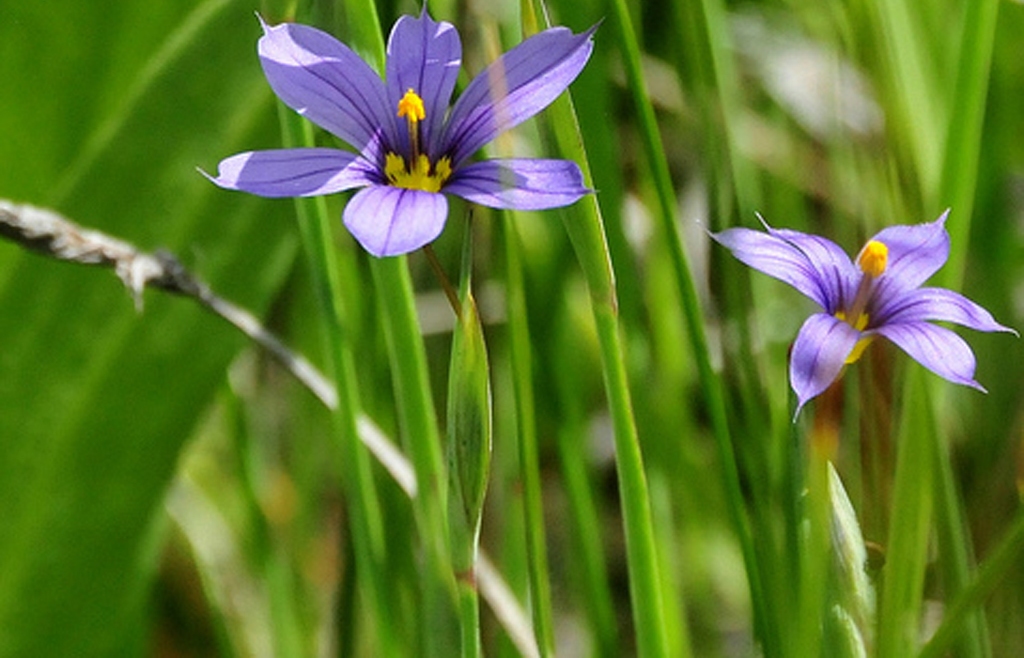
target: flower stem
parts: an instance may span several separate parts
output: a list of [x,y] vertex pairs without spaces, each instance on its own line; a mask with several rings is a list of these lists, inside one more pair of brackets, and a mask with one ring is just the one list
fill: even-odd
[[462,317],[462,310],[458,295],[431,245],[432,244],[428,244],[421,248],[430,266],[438,280],[442,288],[455,315],[460,318]]

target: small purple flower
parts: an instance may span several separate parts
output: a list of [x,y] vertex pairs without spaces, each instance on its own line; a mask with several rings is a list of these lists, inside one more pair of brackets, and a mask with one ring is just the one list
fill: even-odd
[[328,148],[303,148],[245,152],[222,160],[214,184],[266,197],[318,196],[362,187],[347,204],[342,218],[346,227],[367,251],[377,257],[401,255],[425,246],[441,233],[449,211],[444,192],[493,208],[536,210],[570,205],[588,192],[579,167],[571,161],[515,158],[469,162],[469,157],[501,133],[532,117],[556,99],[579,74],[591,54],[593,28],[578,35],[565,28],[552,28],[530,38],[508,52],[474,79],[449,112],[449,104],[461,63],[461,42],[452,24],[432,20],[424,10],[419,18],[403,15],[395,24],[388,41],[385,82],[349,48],[321,30],[298,24],[264,25],[257,52],[269,84],[284,103],[351,146],[357,152]]
[[944,226],[948,210],[934,222],[910,226],[902,225],[885,228],[868,241],[856,259],[856,266],[839,246],[825,238],[792,230],[773,229],[762,220],[768,233],[742,228],[729,229],[711,236],[747,265],[791,285],[819,305],[823,311],[811,315],[802,325],[791,351],[790,383],[799,400],[797,410],[824,390],[839,377],[844,366],[857,360],[870,342],[877,336],[885,337],[926,368],[949,381],[985,391],[974,379],[976,362],[970,347],[955,333],[928,321],[947,321],[982,331],[1017,332],[996,322],[988,311],[956,292],[940,288],[919,287],[945,263],[949,255],[950,237]]

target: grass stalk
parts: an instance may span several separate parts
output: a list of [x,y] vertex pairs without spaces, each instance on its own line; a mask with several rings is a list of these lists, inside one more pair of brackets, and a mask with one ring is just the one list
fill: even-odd
[[[675,215],[675,194],[640,62],[640,52],[625,0],[615,0],[613,5],[627,78],[637,112],[640,132],[657,193],[657,218],[666,243],[683,307],[692,352],[697,363],[698,375],[708,408],[723,476],[723,482],[731,521],[743,554],[758,633],[769,655],[775,655],[778,645],[769,627],[762,623],[769,618],[753,541],[748,527],[736,460],[727,420],[725,403],[721,383],[711,364],[703,314]],[[740,195],[748,199],[752,192]]]
[[510,212],[503,212],[501,225],[504,238],[507,321],[509,337],[516,418],[516,434],[519,451],[519,464],[523,503],[527,553],[527,567],[530,586],[530,601],[536,640],[541,656],[553,655],[554,649],[554,637],[550,593],[550,580],[547,557],[537,439],[532,369],[532,355],[528,325],[528,317],[518,237]]
[[882,588],[878,614],[879,620],[877,654],[880,658],[894,658],[912,655],[916,652],[933,503],[932,474],[935,433],[929,408],[924,371],[920,368],[912,368],[908,374],[905,390],[905,399],[899,436],[893,496],[893,506],[889,532],[889,545],[882,574]]
[[[630,590],[638,656],[667,656],[668,646],[662,601],[662,586],[652,524],[650,498],[628,381],[618,319],[617,300],[612,267],[599,206],[594,196],[587,196],[563,214],[565,226],[586,280],[599,343],[604,384],[612,419],[626,546]],[[592,180],[579,126],[569,93],[550,105],[542,120],[553,138],[559,154],[575,161],[581,166],[586,184],[590,185]],[[546,26],[545,10],[540,0],[522,3],[525,26]]]

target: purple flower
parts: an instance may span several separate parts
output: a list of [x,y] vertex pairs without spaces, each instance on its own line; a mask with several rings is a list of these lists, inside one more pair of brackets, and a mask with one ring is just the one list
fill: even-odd
[[919,363],[949,381],[985,391],[974,379],[976,362],[970,347],[955,333],[928,321],[947,321],[985,332],[1000,331],[1018,333],[996,322],[988,311],[956,292],[940,288],[919,287],[945,263],[949,255],[950,237],[944,226],[948,210],[934,222],[910,226],[900,225],[884,229],[870,239],[853,262],[839,246],[825,238],[792,230],[774,229],[763,222],[768,233],[742,228],[729,229],[711,236],[747,265],[791,285],[819,305],[822,311],[811,315],[802,325],[792,349],[790,364],[790,383],[798,399],[798,410],[838,378],[844,366],[857,360],[869,343],[879,335],[891,341]]
[[424,10],[420,17],[402,16],[393,27],[387,46],[386,81],[350,49],[323,31],[299,24],[264,25],[257,52],[269,84],[284,103],[355,149],[303,148],[246,152],[222,160],[214,184],[266,197],[317,196],[363,187],[347,204],[342,218],[346,227],[368,252],[379,257],[409,253],[434,240],[442,231],[449,210],[445,193],[494,208],[537,210],[569,205],[587,193],[579,167],[571,161],[515,158],[469,162],[469,157],[501,133],[530,118],[555,100],[579,74],[591,54],[594,28],[577,35],[565,28],[552,28],[523,41],[476,77],[449,111],[449,104],[461,62],[460,36],[450,23],[433,21]]

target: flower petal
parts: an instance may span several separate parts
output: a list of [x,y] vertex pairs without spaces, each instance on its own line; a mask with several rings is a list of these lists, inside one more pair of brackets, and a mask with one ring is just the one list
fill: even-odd
[[288,106],[357,149],[362,150],[369,144],[375,133],[383,130],[387,139],[392,143],[396,134],[396,125],[387,101],[383,81],[356,53],[327,33],[311,27],[292,23],[269,26],[261,21],[265,34],[259,41],[258,51],[266,78],[276,94]]
[[549,29],[531,37],[503,55],[470,83],[453,108],[441,148],[450,154],[455,167],[503,131],[507,130],[538,113],[557,98],[577,76],[587,61],[593,48],[592,36],[596,26],[578,35],[563,27]]
[[447,201],[442,194],[382,185],[375,185],[360,191],[348,202],[343,214],[343,223],[362,246],[371,254],[378,257],[395,256],[413,251],[436,239],[444,227],[448,210]]
[[998,331],[1017,333],[1016,331],[997,322],[988,311],[976,303],[958,293],[947,289],[926,287],[917,289],[887,300],[886,304],[878,308],[874,315],[878,324],[897,324],[930,321],[944,321],[956,323],[976,330],[989,332]]
[[823,276],[809,259],[806,253],[790,242],[772,234],[745,228],[733,228],[717,233],[710,233],[711,237],[731,251],[738,260],[751,267],[790,285],[814,301],[823,309],[831,313],[838,309],[842,296],[842,290],[832,278]]
[[825,289],[834,305],[825,308],[831,313],[836,313],[852,301],[861,276],[847,254],[840,246],[824,237],[789,229],[775,229],[765,224],[766,230],[772,235],[784,240],[802,252]]
[[[392,29],[387,46],[387,69],[386,80],[389,108],[392,114],[396,114],[399,101],[410,88],[423,99],[426,117],[419,127],[422,143],[429,156],[438,158],[437,143],[461,64],[461,43],[458,33],[451,23],[431,20],[425,5],[419,19],[406,15],[399,18]],[[402,154],[410,154],[408,130],[403,130],[404,120],[398,120],[398,145]]]
[[889,339],[916,361],[936,374],[951,382],[972,387],[984,392],[985,390],[974,378],[976,363],[973,353],[967,343],[956,334],[948,329],[923,322],[908,322],[904,323],[885,325],[871,331]]
[[806,402],[820,394],[838,378],[848,356],[850,355],[862,334],[849,325],[826,313],[817,313],[809,317],[802,326],[793,345],[790,360],[790,383],[798,398],[797,413]]
[[457,195],[475,203],[491,207],[524,210],[539,210],[569,205],[592,191],[584,186],[582,172],[575,162],[564,160],[532,159],[503,159],[473,163],[456,171],[452,179],[444,188],[445,192]]
[[204,173],[211,181],[223,188],[243,191],[265,197],[295,197],[324,195],[374,183],[374,172],[373,165],[357,155],[341,150],[325,148],[297,148],[246,152],[232,156],[220,162],[217,178]]
[[885,272],[878,278],[874,294],[876,299],[885,300],[918,287],[934,274],[947,260],[950,248],[950,237],[943,225],[949,213],[948,209],[934,222],[915,225],[901,225],[889,227],[879,232],[871,239],[884,243],[888,249],[888,262]]

